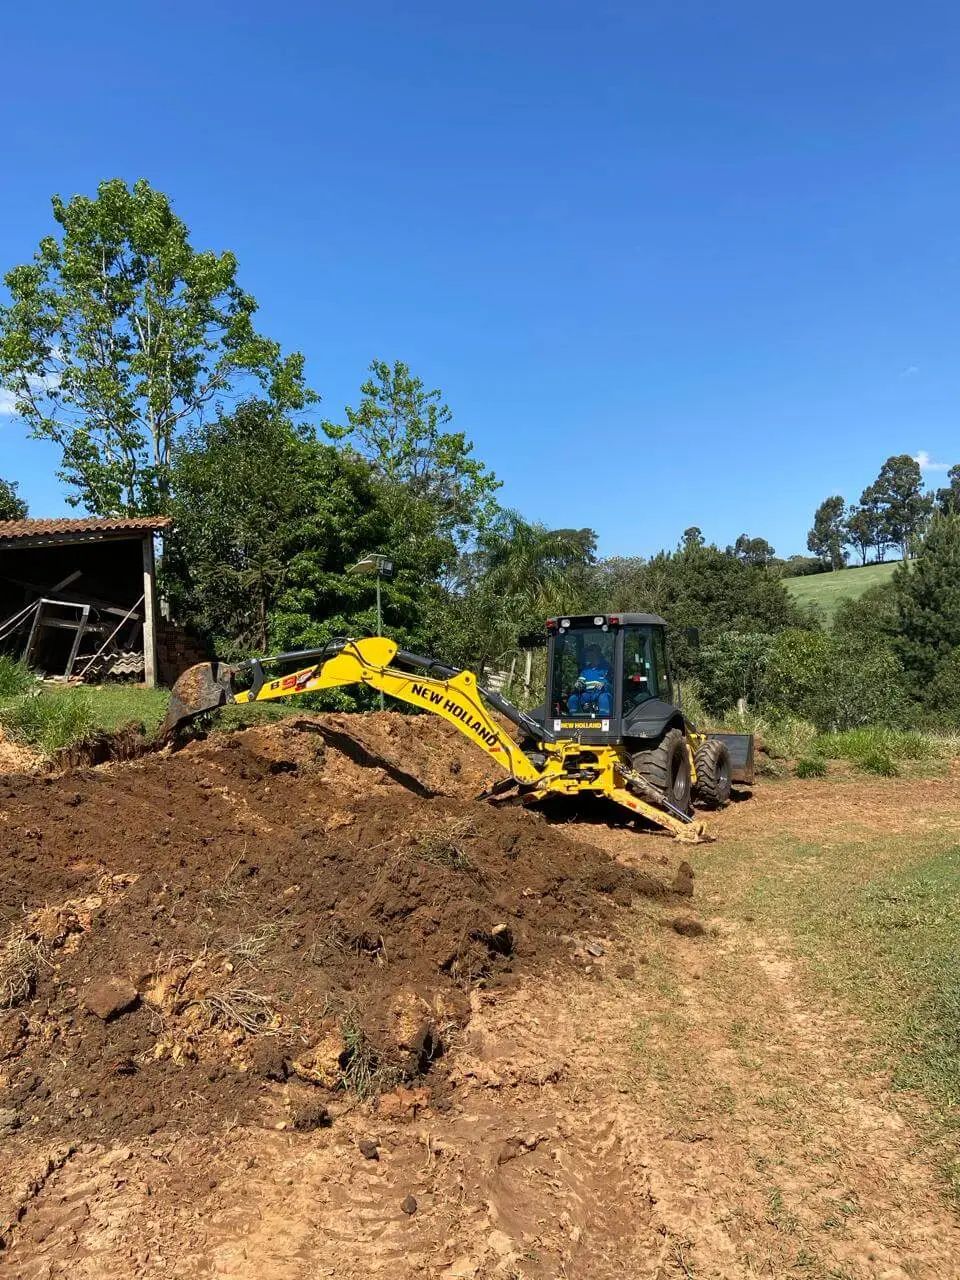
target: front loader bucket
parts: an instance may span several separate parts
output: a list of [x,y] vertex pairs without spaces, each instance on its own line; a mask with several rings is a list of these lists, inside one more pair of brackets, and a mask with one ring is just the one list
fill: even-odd
[[210,711],[234,701],[233,680],[234,670],[228,665],[214,661],[195,665],[184,672],[175,683],[172,690],[165,719],[159,731],[159,736],[164,737],[172,734],[181,727],[205,712]]

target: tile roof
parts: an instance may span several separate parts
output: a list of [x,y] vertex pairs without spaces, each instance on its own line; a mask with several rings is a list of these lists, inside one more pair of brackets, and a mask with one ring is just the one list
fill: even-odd
[[168,517],[157,516],[133,518],[104,517],[39,519],[26,519],[11,521],[0,521],[0,542],[52,538],[60,540],[68,540],[73,536],[81,538],[120,534],[127,532],[159,531],[169,528],[173,521]]

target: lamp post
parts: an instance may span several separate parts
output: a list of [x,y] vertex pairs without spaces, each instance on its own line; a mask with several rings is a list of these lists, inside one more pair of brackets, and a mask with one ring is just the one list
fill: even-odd
[[[393,561],[387,556],[375,552],[366,556],[347,569],[348,575],[375,575],[376,593],[377,634],[382,635],[381,579],[392,579],[394,570]],[[385,707],[383,691],[380,691],[380,705],[382,711]]]

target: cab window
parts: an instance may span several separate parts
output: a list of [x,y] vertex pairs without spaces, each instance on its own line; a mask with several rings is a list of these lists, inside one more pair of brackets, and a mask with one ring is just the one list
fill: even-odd
[[657,668],[652,644],[650,627],[629,627],[624,631],[623,702],[623,715],[650,698],[658,696]]
[[615,636],[613,632],[592,628],[588,630],[571,629],[558,634],[555,641],[553,673],[553,715],[591,718],[609,718],[613,712]]

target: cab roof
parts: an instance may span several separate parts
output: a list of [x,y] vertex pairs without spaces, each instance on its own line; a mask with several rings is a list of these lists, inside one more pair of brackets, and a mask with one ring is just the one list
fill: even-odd
[[596,619],[601,618],[603,623],[618,625],[648,625],[666,627],[667,623],[661,616],[650,613],[612,612],[606,615],[597,614],[581,615],[558,615],[547,620],[548,624],[558,625],[562,621],[569,621],[571,627],[591,627],[597,625]]

